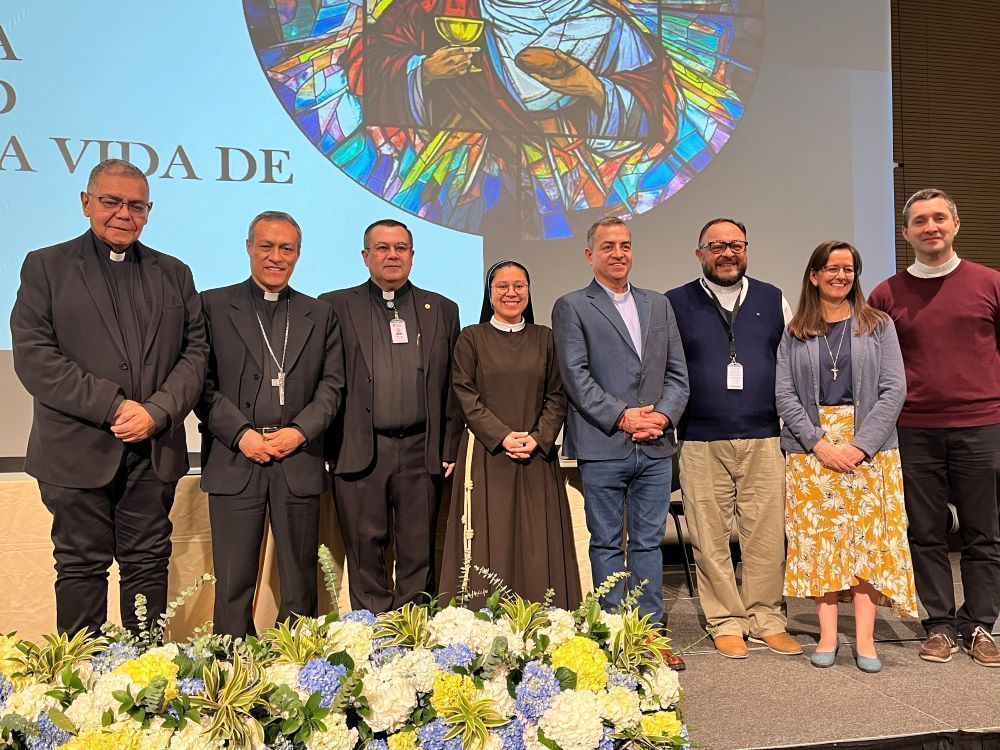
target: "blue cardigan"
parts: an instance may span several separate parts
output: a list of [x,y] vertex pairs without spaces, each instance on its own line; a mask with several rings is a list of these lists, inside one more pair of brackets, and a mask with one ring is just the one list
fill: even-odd
[[[852,324],[851,364],[855,412],[855,436],[851,443],[871,458],[880,450],[899,447],[895,424],[905,399],[906,385],[902,356],[893,323],[889,320],[870,335],[857,336],[857,319]],[[817,336],[804,342],[794,338],[786,327],[777,355],[776,402],[779,415],[782,420],[781,446],[786,452],[809,453],[825,433],[819,426],[819,345]]]

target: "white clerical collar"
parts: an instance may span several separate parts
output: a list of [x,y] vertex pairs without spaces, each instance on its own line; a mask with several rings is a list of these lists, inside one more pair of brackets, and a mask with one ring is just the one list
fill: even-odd
[[121,262],[125,261],[126,257],[126,252],[117,253],[113,250],[109,250],[109,259],[113,262]]
[[949,260],[938,266],[929,266],[917,261],[907,268],[908,273],[919,278],[934,278],[943,276],[948,274],[955,270],[959,265],[961,260],[957,254],[953,254]]
[[712,292],[719,297],[730,296],[737,293],[741,293],[749,285],[745,275],[742,277],[740,283],[727,286],[720,285],[703,276],[701,280],[703,287]]
[[597,282],[605,291],[614,302],[624,302],[631,293],[631,287],[630,283],[627,283],[625,292],[620,293],[612,290],[598,280]]
[[279,300],[280,296],[280,292],[271,292],[264,290],[263,293],[264,300],[270,302],[275,302]]
[[390,301],[394,300],[395,296],[395,290],[391,290],[387,291],[385,290],[381,290],[382,298],[386,301]]
[[508,333],[518,332],[524,329],[526,325],[526,322],[523,317],[518,323],[512,324],[499,320],[495,315],[490,318],[490,324],[498,330]]

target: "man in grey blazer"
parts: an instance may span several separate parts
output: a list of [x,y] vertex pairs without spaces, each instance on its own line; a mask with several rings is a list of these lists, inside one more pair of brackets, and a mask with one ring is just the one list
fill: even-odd
[[216,577],[215,632],[241,636],[254,632],[252,608],[258,575],[258,564],[267,511],[275,543],[280,580],[279,622],[292,615],[316,615],[319,502],[326,480],[324,464],[324,434],[338,408],[344,384],[343,354],[338,320],[329,305],[292,289],[288,284],[301,250],[301,230],[293,218],[285,212],[265,211],[252,220],[246,243],[252,276],[239,284],[202,293],[212,351],[204,391],[197,413],[203,424],[202,489],[208,493]]
[[[451,386],[451,359],[460,328],[457,304],[439,294],[418,288],[408,281],[414,255],[413,236],[404,223],[384,218],[365,229],[362,256],[371,278],[359,286],[323,294],[319,298],[332,304],[343,327],[346,385],[344,405],[333,424],[328,442],[337,511],[345,546],[352,606],[380,613],[434,594],[434,533],[442,482],[452,472],[463,422]],[[386,569],[385,556],[391,529],[394,542],[394,571]]]
[[[632,286],[628,279],[632,263],[631,235],[626,223],[617,218],[604,218],[590,228],[585,256],[596,277],[588,287],[565,295],[556,301],[552,316],[557,357],[570,404],[566,422],[563,453],[577,459],[583,482],[586,518],[591,537],[590,558],[595,584],[615,572],[628,571],[630,587],[646,582],[639,596],[639,609],[659,623],[663,616],[661,541],[663,537],[671,487],[671,456],[676,450],[673,428],[683,413],[689,394],[688,376],[680,336],[669,301],[662,294]],[[605,598],[605,606],[616,606],[623,598],[624,586],[619,585]],[[622,552],[626,506],[628,529],[626,554]]]
[[78,238],[27,254],[21,269],[21,283],[11,317],[15,372],[35,401],[24,470],[38,480],[42,500],[53,516],[52,534],[56,572],[57,630],[68,634],[86,627],[96,632],[106,620],[108,568],[116,558],[120,569],[122,622],[135,633],[140,627],[133,608],[136,594],[147,597],[147,619],[154,623],[166,607],[171,526],[169,518],[176,482],[188,469],[184,421],[200,395],[209,351],[201,306],[188,265],[137,242],[152,209],[146,175],[128,162],[113,159],[100,162],[91,173],[80,203],[91,228]]

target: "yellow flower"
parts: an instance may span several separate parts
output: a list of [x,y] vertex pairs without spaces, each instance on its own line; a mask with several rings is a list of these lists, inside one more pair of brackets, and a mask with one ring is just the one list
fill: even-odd
[[682,729],[682,724],[676,711],[661,711],[643,715],[640,724],[641,732],[648,737],[671,737],[680,736]]
[[163,677],[167,683],[165,690],[165,700],[170,701],[178,696],[177,677],[179,670],[179,666],[162,654],[152,653],[146,653],[119,666],[113,673],[126,675],[143,688],[147,686],[157,677]]
[[21,654],[17,646],[19,639],[14,636],[0,635],[0,674],[9,679],[11,675],[17,668],[17,664],[13,660]]
[[69,742],[61,746],[61,750],[140,750],[142,740],[141,727],[133,722],[128,722],[115,725],[108,728],[99,728],[83,730],[80,734]]
[[577,677],[576,689],[596,691],[603,689],[607,682],[607,670],[608,660],[600,646],[593,640],[580,636],[575,636],[556,648],[552,653],[551,666],[555,669],[565,667],[574,672]]
[[440,714],[447,708],[457,705],[458,695],[463,694],[471,701],[476,693],[476,685],[469,676],[442,672],[435,676],[430,703],[436,712]]
[[418,750],[419,746],[417,740],[417,735],[415,731],[410,730],[395,734],[388,737],[387,742],[389,750]]

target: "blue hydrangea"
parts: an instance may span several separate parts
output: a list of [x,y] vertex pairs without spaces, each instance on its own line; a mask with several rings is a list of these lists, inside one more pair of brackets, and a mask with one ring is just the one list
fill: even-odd
[[142,652],[137,646],[123,642],[114,642],[105,650],[93,657],[91,664],[93,671],[97,674],[104,674],[110,672],[131,659],[138,658]]
[[369,750],[388,750],[388,744],[385,740],[381,739],[373,739],[368,742],[366,749]]
[[321,706],[329,708],[341,687],[341,678],[346,676],[347,670],[345,666],[332,664],[324,658],[314,658],[300,669],[298,680],[299,686],[309,693],[317,692],[321,694]]
[[598,746],[598,750],[614,750],[614,741],[612,737],[613,729],[605,725],[602,738]]
[[613,667],[609,667],[608,672],[608,687],[623,687],[633,692],[638,689],[638,677],[634,675],[623,672]]
[[444,670],[449,670],[456,667],[468,668],[476,658],[475,652],[467,645],[460,643],[452,643],[440,649],[435,652],[435,660],[438,666]]
[[561,689],[554,671],[551,667],[535,660],[526,665],[522,674],[522,679],[515,692],[515,711],[520,718],[529,723],[537,723]]
[[[406,652],[407,649],[397,646],[384,646],[384,648],[381,643],[380,646],[373,649],[372,653],[368,659],[374,668],[381,668]],[[376,639],[384,642],[389,639]]]
[[416,730],[420,747],[424,750],[462,750],[461,736],[446,740],[445,736],[452,727],[441,718],[438,718]]
[[681,750],[691,750],[690,735],[689,736],[687,725],[682,723],[682,727],[680,735],[684,742],[681,747]]
[[72,735],[56,726],[49,717],[48,712],[44,712],[38,720],[35,726],[36,732],[26,737],[26,747],[30,750],[54,750],[72,739]]
[[493,612],[488,607],[484,607],[480,609],[479,608],[478,613],[487,615],[490,620],[493,620]]
[[6,703],[13,690],[13,684],[2,675],[0,675],[0,708],[2,708]]
[[372,627],[376,624],[377,618],[375,614],[366,609],[353,610],[340,617],[340,620],[346,622],[357,622]]
[[525,750],[524,736],[524,724],[520,719],[515,717],[508,723],[494,730],[495,735],[501,740],[503,750]]
[[179,692],[185,695],[190,696],[203,693],[205,688],[204,680],[194,677],[181,679],[178,683],[178,688]]

